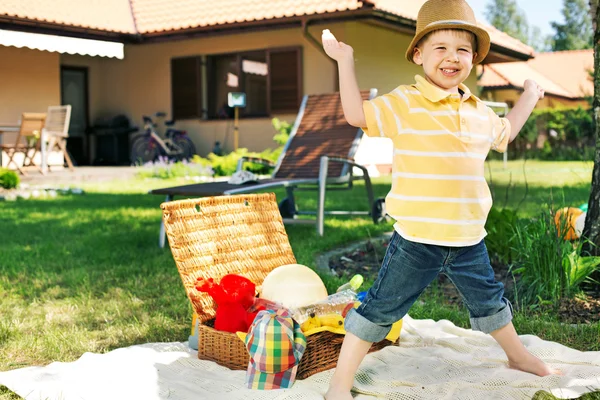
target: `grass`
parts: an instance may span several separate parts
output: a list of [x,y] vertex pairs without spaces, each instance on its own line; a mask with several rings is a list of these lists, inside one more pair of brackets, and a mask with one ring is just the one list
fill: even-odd
[[590,192],[593,162],[549,162],[530,160],[526,161],[510,161],[505,169],[500,161],[489,162],[486,171],[486,177],[490,185],[496,207],[518,208],[520,216],[537,216],[540,210],[540,205],[546,204],[551,205],[553,209],[564,206],[572,206],[576,207],[588,202]]
[[[0,241],[2,248],[0,269],[0,371],[58,361],[74,361],[85,352],[104,352],[138,343],[186,340],[189,334],[191,310],[170,252],[157,247],[160,197],[146,195],[148,189],[190,182],[182,180],[136,180],[124,182],[109,182],[83,185],[86,195],[59,197],[55,199],[20,201],[16,203],[0,203]],[[579,206],[589,197],[592,163],[569,163],[527,162],[528,197],[518,209],[522,216],[534,216],[542,203]],[[373,225],[368,218],[327,218],[324,238],[315,236],[313,226],[287,225],[289,238],[299,263],[314,266],[315,255],[344,244],[383,234],[392,229],[391,224]],[[516,314],[515,325],[520,334],[532,334],[582,350],[600,350],[600,322],[566,330],[553,314]],[[526,190],[523,179],[522,162],[510,162],[506,171],[500,162],[491,162],[490,167],[496,202],[511,208],[518,207]],[[448,319],[459,326],[468,327],[468,316],[465,310],[446,305],[432,288],[410,312],[414,318]],[[331,192],[328,196],[328,208],[367,209],[364,187],[358,183],[352,192]],[[303,208],[315,208],[316,193],[300,192],[299,205]],[[374,179],[376,196],[383,197],[389,188],[389,179]],[[342,282],[333,277],[322,276],[330,293]],[[18,398],[5,389],[0,389],[0,400]],[[284,191],[277,191],[278,199],[284,198]]]

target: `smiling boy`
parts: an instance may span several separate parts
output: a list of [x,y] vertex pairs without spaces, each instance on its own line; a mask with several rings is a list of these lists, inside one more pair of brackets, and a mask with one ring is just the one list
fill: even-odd
[[386,337],[392,324],[403,317],[422,292],[440,272],[446,274],[458,289],[470,314],[472,328],[490,334],[506,352],[509,367],[542,376],[552,373],[548,366],[523,346],[512,324],[512,307],[504,295],[503,285],[495,281],[484,240],[486,233],[484,227],[493,200],[484,176],[484,162],[490,149],[503,152],[520,131],[539,99],[543,98],[544,90],[531,80],[525,81],[523,94],[506,118],[500,118],[462,83],[470,76],[474,64],[481,62],[490,50],[489,34],[477,25],[473,11],[464,0],[430,0],[424,3],[418,14],[416,34],[406,53],[407,60],[423,67],[423,76],[415,76],[416,84],[400,86],[389,93],[369,101],[362,101],[354,70],[353,49],[335,38],[327,29],[322,33],[325,52],[338,63],[341,98],[345,116],[349,124],[363,129],[367,135],[389,137],[394,147],[392,186],[386,198],[386,211],[395,221],[394,232],[377,278],[360,307],[349,312],[345,322],[346,334],[336,369],[326,396],[327,400],[350,399],[355,373],[371,345]]

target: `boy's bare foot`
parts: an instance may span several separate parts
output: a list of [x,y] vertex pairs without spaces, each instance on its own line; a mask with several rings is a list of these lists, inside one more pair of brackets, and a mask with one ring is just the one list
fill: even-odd
[[549,368],[544,362],[535,356],[528,352],[527,351],[523,358],[517,361],[513,360],[509,360],[508,364],[510,368],[515,369],[534,374],[540,376],[545,376],[553,374],[561,375],[560,371]]
[[352,400],[353,398],[350,392],[348,391],[340,390],[334,387],[330,387],[325,395],[325,399],[328,400]]

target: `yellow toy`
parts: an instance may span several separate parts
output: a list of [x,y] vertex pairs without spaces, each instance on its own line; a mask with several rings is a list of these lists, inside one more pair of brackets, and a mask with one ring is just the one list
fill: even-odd
[[586,213],[579,208],[571,207],[566,207],[557,211],[554,217],[554,221],[557,228],[559,237],[564,237],[565,240],[573,240],[577,239],[581,236],[585,223]]
[[[329,331],[338,334],[345,335],[346,332],[344,328],[344,318],[341,314],[335,313],[320,315],[316,315],[315,313],[311,313],[308,319],[301,324],[301,328],[305,336],[309,336],[324,331]],[[393,324],[391,330],[385,339],[394,342],[399,338],[402,327],[402,319]],[[245,340],[246,332],[236,332],[237,336],[243,341]],[[355,302],[354,307],[355,308],[359,306],[361,302]]]
[[338,329],[343,329],[344,325],[344,318],[341,314],[334,313],[323,315],[315,315],[313,312],[305,322],[301,324],[302,333],[311,332],[316,329],[323,327]]
[[[310,315],[310,318],[300,325],[303,332],[307,337],[316,333],[324,331],[328,331],[339,334],[345,334],[346,332],[344,328],[344,316],[337,313],[333,313],[324,315],[315,315],[314,313]],[[399,338],[402,326],[402,319],[393,324],[390,332],[386,337],[386,339],[394,342]],[[355,308],[359,306],[361,302],[355,302],[354,307]]]

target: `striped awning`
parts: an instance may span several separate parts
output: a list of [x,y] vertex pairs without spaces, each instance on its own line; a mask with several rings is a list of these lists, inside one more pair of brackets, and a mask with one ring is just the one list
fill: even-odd
[[62,36],[41,34],[6,30],[0,30],[0,46],[11,46],[20,48],[25,47],[31,49],[53,52],[94,56],[108,57],[122,59],[124,58],[124,45],[120,43],[96,40],[76,38]]

